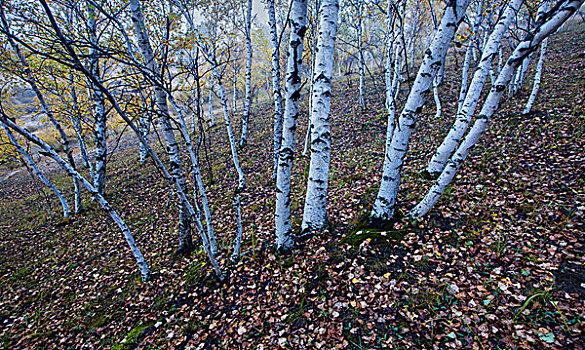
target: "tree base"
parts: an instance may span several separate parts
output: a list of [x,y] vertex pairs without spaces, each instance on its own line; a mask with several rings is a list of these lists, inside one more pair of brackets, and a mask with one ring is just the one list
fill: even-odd
[[419,173],[419,174],[422,179],[429,180],[437,180],[441,173],[437,172],[438,173],[432,173],[427,170],[425,170]]
[[193,251],[193,247],[192,245],[184,244],[186,245],[179,246],[175,252],[176,255],[181,256],[187,257],[190,256]]

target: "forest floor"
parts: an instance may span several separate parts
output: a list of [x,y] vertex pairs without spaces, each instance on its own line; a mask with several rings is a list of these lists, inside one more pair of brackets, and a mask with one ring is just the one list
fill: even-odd
[[[385,128],[381,79],[369,87],[368,110],[362,113],[357,105],[355,83],[343,82],[335,84],[332,111],[332,161],[328,205],[331,227],[314,237],[298,243],[289,255],[276,255],[270,246],[273,236],[274,189],[271,178],[271,115],[269,106],[260,106],[251,118],[253,125],[249,145],[239,153],[249,186],[243,194],[244,255],[239,263],[227,266],[235,231],[233,196],[236,180],[223,123],[208,131],[208,157],[202,156],[208,193],[221,249],[220,256],[227,278],[221,282],[214,278],[201,250],[188,257],[175,256],[177,219],[174,199],[152,165],[139,166],[135,148],[123,149],[110,159],[107,196],[129,225],[152,270],[152,279],[141,282],[133,259],[120,232],[105,213],[85,197],[85,211],[67,221],[49,218],[44,200],[30,183],[16,176],[0,186],[0,347],[9,349],[96,348],[129,349],[271,349],[394,348],[398,349],[443,348],[500,349],[547,348],[582,349],[585,342],[585,62],[585,33],[582,29],[557,34],[550,43],[544,83],[532,114],[520,115],[533,81],[530,75],[518,97],[504,102],[486,134],[461,169],[454,182],[431,213],[419,222],[399,221],[392,231],[369,230],[360,224],[374,201],[381,174]],[[442,89],[445,118],[435,121],[432,103],[424,110],[407,157],[399,202],[402,209],[409,210],[433,183],[419,175],[451,124],[459,73],[451,65]],[[292,198],[294,226],[300,226],[308,160],[299,156],[295,161]],[[70,187],[69,180],[57,172],[50,175],[60,188]],[[298,139],[304,138],[307,115],[302,116]],[[52,208],[59,216],[59,204],[52,199]]]

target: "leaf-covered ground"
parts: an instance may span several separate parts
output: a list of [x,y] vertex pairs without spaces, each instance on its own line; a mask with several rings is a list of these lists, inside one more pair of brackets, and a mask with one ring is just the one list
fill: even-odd
[[[26,179],[5,181],[0,189],[0,345],[8,349],[45,348],[179,349],[374,348],[582,348],[585,341],[585,255],[585,84],[584,31],[559,33],[551,42],[543,87],[532,115],[520,115],[532,82],[532,74],[518,97],[504,103],[489,131],[461,169],[453,185],[430,214],[420,222],[399,222],[393,231],[370,231],[361,224],[375,197],[381,172],[385,124],[380,81],[369,87],[368,112],[361,113],[355,98],[357,85],[338,81],[333,104],[333,151],[328,206],[331,224],[322,234],[298,243],[291,253],[280,257],[272,251],[274,190],[271,184],[270,108],[261,106],[256,112],[249,146],[240,153],[249,186],[243,196],[245,254],[238,264],[222,263],[228,277],[221,283],[214,278],[201,251],[187,258],[175,256],[177,219],[174,199],[152,166],[139,167],[135,149],[125,149],[111,159],[108,196],[130,226],[154,274],[151,281],[140,283],[135,264],[120,233],[108,217],[87,199],[85,212],[68,221],[48,220],[42,199]],[[419,122],[408,156],[400,199],[402,209],[409,210],[432,184],[419,175],[451,123],[459,72],[451,65],[442,91],[446,114],[443,120],[433,120],[434,111],[431,103]],[[223,124],[209,131],[208,161],[202,161],[223,259],[230,255],[235,229],[232,195],[236,182]],[[308,160],[299,158],[295,162],[293,194],[294,224],[300,223]],[[60,186],[70,186],[61,173],[51,175]],[[303,139],[307,121],[304,115],[298,139]],[[58,215],[59,204],[51,202]]]

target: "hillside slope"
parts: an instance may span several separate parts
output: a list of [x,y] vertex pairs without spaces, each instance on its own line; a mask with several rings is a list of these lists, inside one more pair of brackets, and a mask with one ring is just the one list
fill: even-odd
[[[585,256],[585,57],[585,31],[559,32],[550,43],[544,83],[532,114],[519,115],[529,92],[532,74],[518,97],[504,103],[485,138],[463,166],[455,182],[428,217],[416,223],[399,222],[393,231],[369,231],[361,224],[375,197],[381,171],[385,126],[381,82],[369,86],[368,111],[362,114],[355,100],[356,84],[336,82],[332,110],[333,134],[332,168],[328,206],[331,228],[311,239],[299,243],[288,256],[276,256],[269,246],[273,241],[274,188],[271,184],[271,112],[265,105],[254,111],[249,146],[240,153],[249,186],[243,196],[244,258],[232,267],[223,262],[228,278],[221,283],[213,278],[202,251],[187,258],[174,256],[177,226],[175,201],[151,164],[140,168],[135,149],[125,149],[113,156],[107,187],[108,197],[129,224],[153,272],[152,280],[142,284],[123,238],[109,218],[86,198],[87,210],[70,221],[49,220],[44,201],[28,181],[11,179],[0,186],[0,343],[3,348],[19,349],[80,348],[152,349],[253,348],[433,348],[580,348],[585,342]],[[201,157],[222,258],[228,257],[235,232],[232,196],[236,181],[223,125],[218,125],[208,132],[208,157]],[[406,175],[399,201],[404,209],[412,207],[432,183],[418,175],[450,126],[452,111],[456,107],[457,71],[449,67],[443,91],[445,120],[433,120],[433,106],[429,103],[419,123],[405,166]],[[295,159],[293,187],[293,216],[296,227],[300,224],[307,159]],[[72,186],[58,171],[51,175],[60,189]],[[307,117],[303,115],[299,135],[304,136]]]

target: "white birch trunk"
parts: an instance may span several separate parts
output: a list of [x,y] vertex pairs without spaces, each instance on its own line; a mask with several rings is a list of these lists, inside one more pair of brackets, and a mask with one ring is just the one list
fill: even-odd
[[518,44],[503,68],[484,103],[477,119],[466,137],[437,180],[420,203],[410,211],[411,218],[419,218],[426,214],[438,200],[455,176],[456,172],[471,150],[475,146],[487,127],[490,119],[497,110],[501,99],[517,68],[521,65],[523,60],[537,49],[541,42],[554,32],[583,4],[584,0],[564,0],[557,10],[547,16],[542,24],[538,26]]
[[[145,112],[140,116],[139,125],[140,131],[147,143],[149,142],[149,138],[151,119],[150,112]],[[140,165],[144,165],[148,156],[148,149],[143,143],[139,143]]]
[[435,120],[436,119],[438,119],[442,117],[442,106],[438,90],[438,87],[442,84],[444,68],[444,64],[443,64],[435,77],[433,83],[433,95],[436,108]]
[[194,186],[195,187],[194,192],[197,191],[201,200],[207,231],[207,238],[209,242],[210,250],[213,255],[217,255],[218,249],[212,223],[212,218],[204,185],[201,174],[198,158],[194,150],[192,142],[182,111],[175,101],[172,95],[168,94],[169,100],[173,107],[177,112],[179,119],[180,130],[183,137],[191,160]]
[[[311,114],[312,112],[310,108],[312,101],[313,94],[314,88],[312,83],[314,79],[315,65],[315,57],[317,41],[317,29],[315,28],[312,36],[311,51],[311,61],[310,78],[311,86],[310,84],[309,101],[309,115],[307,129],[305,135],[303,148],[302,155],[303,157],[307,155],[309,148],[311,131],[312,127],[311,122]],[[313,28],[318,25],[319,15],[320,1],[316,1],[315,8]]]
[[462,105],[457,115],[456,120],[449,132],[433,156],[426,170],[433,177],[438,176],[442,171],[451,155],[457,147],[465,132],[474,113],[490,69],[492,60],[497,53],[503,36],[505,32],[508,28],[523,0],[512,0],[503,14],[489,37],[483,50],[479,65],[475,72]]
[[[85,168],[90,170],[90,174],[93,179],[93,165],[89,157],[84,137],[80,120],[81,115],[78,102],[72,74],[70,74],[69,81],[70,89],[70,93],[72,100],[72,105],[74,112],[68,115],[68,118],[71,123],[71,127],[74,129],[80,148],[80,153],[82,160],[82,166]],[[61,93],[57,92],[58,96],[65,106],[70,105],[64,98]]]
[[501,45],[498,51],[498,57],[497,74],[499,75],[502,69],[504,63],[503,60],[502,48]]
[[237,46],[236,45],[235,52],[235,56],[233,62],[233,77],[232,81],[233,89],[232,96],[233,94],[233,101],[232,114],[233,116],[237,115],[237,102],[238,96],[237,87],[238,65],[237,61],[238,51],[239,51]]
[[245,32],[246,34],[246,38],[247,58],[246,65],[245,88],[245,92],[244,109],[242,117],[242,126],[240,142],[240,147],[245,147],[247,143],[248,125],[250,111],[251,97],[251,79],[252,59],[253,51],[252,53],[251,36],[252,10],[253,1],[249,0],[247,1],[246,24]]
[[270,27],[272,67],[272,83],[275,111],[274,109],[273,146],[273,179],[276,178],[278,163],[278,155],[282,142],[283,105],[280,68],[280,57],[279,42],[275,13],[275,4],[274,0],[268,0],[267,4],[269,27]]
[[394,71],[393,67],[394,49],[396,37],[394,27],[393,2],[392,0],[388,1],[387,8],[386,27],[387,25],[386,40],[386,46],[385,69],[385,80],[386,96],[385,104],[387,111],[389,111],[391,102],[393,103],[394,96],[394,92],[392,88],[392,80]]
[[[385,149],[389,149],[394,130],[396,111],[396,99],[401,77],[399,73],[401,62],[401,46],[402,26],[399,26],[395,31],[394,26],[393,2],[389,0],[387,10],[387,41],[386,45],[387,49],[386,55],[385,70],[386,99],[385,104],[387,115],[387,124]],[[400,8],[398,16],[402,18],[404,11],[402,11],[404,4]]]
[[329,173],[331,143],[330,116],[331,90],[331,83],[334,53],[337,30],[339,4],[338,0],[323,0],[321,7],[321,16],[320,20],[318,46],[316,50],[314,79],[313,84],[314,88],[311,110],[311,157],[302,225],[302,232],[314,232],[323,228],[327,220],[326,205],[327,190]]
[[[90,83],[93,103],[95,128],[95,145],[96,149],[95,160],[95,170],[93,178],[93,184],[101,195],[105,194],[106,171],[107,152],[106,135],[106,118],[105,103],[103,93],[95,85]],[[101,81],[99,65],[99,53],[97,50],[98,43],[97,34],[96,14],[94,6],[88,3],[87,5],[88,11],[88,17],[87,21],[91,46],[89,50],[90,60],[90,68],[91,74]]]
[[[223,86],[216,68],[214,71],[216,75],[218,90],[224,114],[224,119],[228,135],[234,166],[238,175],[238,186],[235,191],[234,203],[236,210],[236,215],[237,231],[235,240],[234,251],[232,256],[232,260],[237,260],[239,257],[240,251],[239,251],[243,233],[241,218],[241,214],[240,193],[245,189],[245,179],[243,171],[240,165],[237,150],[236,143],[231,124],[227,100]],[[215,57],[212,57],[213,62],[215,62]]]
[[403,161],[415,123],[425,102],[435,75],[440,68],[444,61],[447,50],[456,30],[464,15],[470,0],[457,0],[446,8],[438,28],[431,42],[430,46],[426,51],[420,68],[403,110],[394,129],[390,148],[386,149],[381,185],[371,214],[372,219],[386,221],[392,218],[400,181],[400,177]]
[[364,65],[363,44],[363,25],[362,21],[363,13],[363,0],[359,0],[357,15],[357,32],[358,58],[359,80],[359,102],[363,111],[366,108],[364,94],[364,81],[365,69]]
[[[235,195],[236,217],[238,230],[235,241],[238,247],[242,238],[242,228],[240,204],[240,198],[239,194],[245,189],[245,180],[243,171],[240,166],[237,149],[229,114],[229,109],[226,94],[218,72],[215,54],[215,50],[208,52],[204,49],[205,54],[207,55],[212,66],[212,74],[217,81],[218,91],[224,115],[224,118],[228,135],[234,166],[238,175],[238,186],[235,191]],[[199,42],[202,41],[193,21],[191,17],[187,15],[184,7],[179,4],[179,7],[183,15],[187,20],[191,30]],[[239,255],[239,246],[237,253],[235,250],[232,259]],[[220,275],[221,273],[218,266],[217,270]],[[212,256],[211,255],[212,261],[215,261]]]
[[[83,133],[82,126],[80,121],[81,115],[75,87],[74,77],[71,72],[69,75],[69,84],[70,92],[74,113],[69,115],[69,119],[77,137],[80,149],[80,153],[82,160],[82,165],[86,168],[90,170],[91,177],[93,177],[93,165],[89,157],[85,140]],[[64,105],[68,105],[60,93],[57,93],[62,101],[63,101]]]
[[464,59],[462,75],[460,93],[459,93],[457,113],[461,111],[468,89],[469,72],[471,60],[471,53],[473,49],[473,45],[471,39],[466,50],[465,58]]
[[546,50],[547,52],[548,39],[545,39],[541,44],[539,61],[538,61],[536,69],[532,91],[527,103],[523,111],[523,114],[526,114],[530,112],[533,106],[539,91],[540,86],[542,77],[544,64],[545,60]]
[[215,77],[215,67],[212,67],[209,89],[208,106],[208,111],[209,119],[208,123],[210,127],[215,125],[214,113],[213,104],[213,92]]
[[528,55],[523,61],[522,64],[517,70],[517,75],[514,84],[514,88],[513,95],[515,96],[522,87],[526,73],[530,65],[532,57],[532,55]]
[[[167,97],[166,93],[158,83],[154,83],[154,90],[155,98],[166,146],[167,153],[169,157],[170,172],[179,184],[184,192],[186,192],[186,182],[182,166],[178,145],[174,133],[168,108]],[[140,6],[139,0],[130,0],[131,17],[136,34],[136,38],[146,66],[150,71],[150,73],[162,83],[162,77],[151,46],[148,34],[146,30],[143,15]],[[184,201],[180,199],[179,204],[179,246],[177,250],[178,253],[190,253],[193,248],[191,232],[191,216]]]
[[301,89],[301,74],[300,69],[302,64],[303,50],[303,41],[306,29],[306,17],[307,7],[306,0],[291,0],[290,31],[288,44],[285,97],[285,109],[283,118],[282,143],[279,153],[279,160],[277,169],[276,192],[275,224],[276,234],[276,245],[278,249],[289,249],[294,243],[290,218],[290,206],[291,174],[294,155],[296,130],[299,113],[298,106]]

